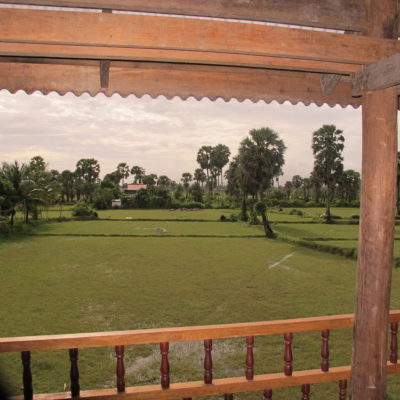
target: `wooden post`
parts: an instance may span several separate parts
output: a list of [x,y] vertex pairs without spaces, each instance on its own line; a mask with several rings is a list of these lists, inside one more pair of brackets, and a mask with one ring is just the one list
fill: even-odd
[[[352,378],[352,400],[384,400],[386,396],[386,375],[388,319],[393,251],[394,224],[396,197],[397,123],[397,111],[398,99],[396,88],[392,88],[364,93],[362,107],[363,138],[362,165],[361,215],[359,233],[358,265],[353,343]],[[369,0],[366,2],[368,17],[368,27],[366,35],[383,38],[397,37],[397,0]]]
[[353,380],[352,388],[354,400],[385,400],[386,386],[387,336],[393,249],[395,206],[397,146],[397,93],[395,87],[379,91],[364,93],[363,104],[363,147],[361,213],[359,239],[358,268],[355,315],[352,374]]

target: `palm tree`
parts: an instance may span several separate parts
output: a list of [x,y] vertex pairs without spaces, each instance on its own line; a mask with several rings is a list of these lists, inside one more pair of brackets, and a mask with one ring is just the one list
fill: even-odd
[[100,172],[100,166],[97,160],[92,158],[88,159],[80,159],[77,163],[75,172],[77,177],[81,182],[81,190],[85,196],[85,199],[92,202],[92,197],[96,187],[95,184],[98,183],[98,180]]
[[[244,194],[248,194],[252,195],[254,199],[264,200],[266,190],[272,187],[274,178],[282,174],[282,167],[284,163],[284,153],[286,148],[283,142],[279,137],[278,133],[269,128],[261,128],[259,129],[254,129],[249,132],[249,136],[242,141],[239,150],[237,172],[241,190]],[[265,213],[266,231],[269,237],[274,237]]]
[[218,172],[218,176],[222,179],[220,183],[222,187],[223,182],[222,175],[223,177],[222,171],[223,167],[228,164],[229,160],[230,152],[229,148],[225,145],[223,144],[219,144],[212,148],[211,157],[211,165],[216,168]]
[[[16,160],[13,164],[3,163],[0,172],[0,177],[9,182],[13,189],[11,194],[8,199],[11,208],[10,211],[10,224],[13,225],[17,206],[21,206],[24,212],[24,222],[27,223],[29,216],[29,212],[33,212],[34,216],[38,215],[36,211],[39,204],[45,204],[49,194],[53,191],[53,183],[51,180],[51,174],[46,171],[46,177],[42,176],[39,180],[39,177],[32,174],[32,169],[30,165],[22,164],[20,165]],[[34,176],[37,180],[33,179]]]
[[211,163],[212,151],[212,146],[202,146],[199,150],[197,154],[197,161],[200,166],[203,170],[206,170],[207,179],[207,183],[209,183],[209,172],[212,165]]
[[130,173],[130,170],[128,165],[126,164],[128,163],[122,162],[124,163],[119,163],[117,167],[117,171],[116,171],[121,178],[119,179],[122,179],[122,185],[124,185],[124,179],[128,178]]
[[336,129],[336,125],[323,125],[322,127],[313,133],[312,144],[312,148],[315,159],[314,164],[314,173],[320,179],[322,183],[326,185],[327,192],[326,201],[326,221],[331,222],[330,205],[335,186],[343,171],[343,158],[342,154],[344,147],[344,136],[342,135],[343,131]]
[[187,197],[188,190],[191,182],[193,178],[191,173],[187,172],[183,173],[182,172],[182,176],[181,181],[185,190]]
[[143,177],[145,176],[145,169],[139,166],[133,166],[131,169],[131,173],[134,177],[134,184],[142,184]]
[[207,177],[203,170],[204,169],[198,168],[194,171],[194,180],[195,180],[197,184],[201,185],[202,188],[205,181],[206,182]]

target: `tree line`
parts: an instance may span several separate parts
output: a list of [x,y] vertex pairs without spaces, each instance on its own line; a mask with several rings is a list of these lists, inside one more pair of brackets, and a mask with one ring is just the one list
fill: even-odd
[[[0,214],[12,225],[17,209],[23,212],[25,223],[31,217],[35,219],[38,215],[38,209],[46,204],[84,202],[99,209],[110,208],[113,199],[121,198],[123,207],[155,208],[194,203],[210,206],[219,202],[223,206],[241,206],[241,216],[243,220],[256,219],[257,213],[262,217],[267,235],[272,235],[263,205],[272,205],[298,204],[307,205],[320,205],[323,200],[326,204],[326,218],[328,222],[331,217],[330,208],[332,203],[357,204],[360,184],[360,174],[353,170],[344,170],[342,153],[344,148],[344,133],[333,125],[324,125],[312,134],[312,148],[314,156],[314,167],[309,177],[294,176],[291,180],[279,186],[279,177],[283,175],[284,158],[286,147],[278,133],[267,127],[251,130],[248,136],[241,141],[238,152],[229,162],[231,154],[230,149],[223,144],[201,146],[195,158],[199,166],[195,171],[182,173],[179,183],[167,176],[147,173],[143,167],[136,165],[131,167],[125,162],[119,163],[114,170],[100,179],[100,165],[95,158],[83,158],[78,161],[74,170],[65,170],[61,172],[50,168],[41,156],[34,156],[28,164],[20,163],[3,163],[0,169]],[[134,195],[123,195],[127,182],[146,185],[146,189],[141,189]]]

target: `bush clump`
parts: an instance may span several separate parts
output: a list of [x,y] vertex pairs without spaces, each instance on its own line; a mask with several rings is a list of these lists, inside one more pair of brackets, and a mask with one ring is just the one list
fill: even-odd
[[77,202],[72,208],[72,215],[75,217],[84,217],[97,218],[98,216],[96,212],[87,204],[84,202]]

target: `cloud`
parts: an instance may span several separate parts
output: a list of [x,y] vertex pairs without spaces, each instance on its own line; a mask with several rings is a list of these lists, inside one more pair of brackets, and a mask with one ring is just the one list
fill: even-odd
[[40,153],[50,164],[50,169],[73,169],[80,158],[95,158],[100,162],[102,175],[115,169],[117,163],[126,162],[130,165],[141,165],[150,173],[165,174],[176,180],[180,179],[182,172],[193,171],[197,168],[196,157],[198,149],[203,145],[227,144],[234,156],[241,142],[251,129],[267,126],[277,131],[287,145],[283,182],[296,174],[307,176],[312,169],[313,159],[311,148],[312,133],[324,124],[334,124],[343,131],[346,139],[344,152],[345,168],[360,170],[361,160],[361,110],[310,106],[272,103],[270,104],[232,101],[226,104],[222,99],[214,102],[207,99],[200,101],[191,98],[185,101],[178,99],[168,100],[163,97],[153,99],[145,95],[141,99],[131,96],[124,99],[116,94],[110,98],[100,95],[93,98],[88,95],[77,97],[71,94],[60,96],[54,93],[44,96],[39,93],[30,95],[20,92],[13,95],[5,91],[0,91],[0,161],[27,160]]

